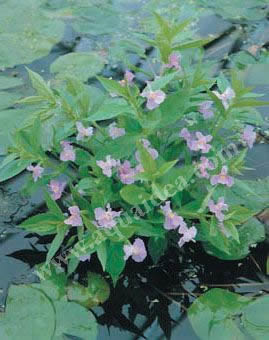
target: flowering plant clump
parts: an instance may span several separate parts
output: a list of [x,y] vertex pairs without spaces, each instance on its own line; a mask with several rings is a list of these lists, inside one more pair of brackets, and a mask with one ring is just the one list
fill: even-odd
[[156,262],[165,252],[167,247],[177,247],[179,251],[197,241],[201,241],[206,251],[214,256],[225,259],[238,259],[247,255],[250,246],[264,239],[263,226],[253,217],[268,204],[268,199],[258,200],[250,184],[240,179],[248,147],[252,148],[256,138],[256,126],[261,122],[255,107],[269,104],[256,98],[232,70],[230,81],[223,75],[212,77],[212,65],[202,60],[201,47],[204,42],[198,41],[187,44],[178,44],[178,36],[187,23],[170,25],[156,14],[160,28],[153,43],[159,54],[159,73],[153,75],[139,88],[135,74],[128,69],[121,81],[98,77],[106,92],[84,84],[70,75],[59,88],[52,89],[39,75],[29,70],[29,76],[38,95],[20,100],[23,105],[35,105],[36,109],[23,128],[19,129],[13,137],[13,146],[0,168],[0,180],[6,180],[24,170],[29,172],[28,191],[32,192],[42,186],[48,210],[25,220],[20,226],[26,230],[44,235],[55,235],[48,252],[47,262],[53,261],[54,257],[61,252],[63,243],[69,251],[65,253],[69,274],[75,270],[80,261],[89,261],[95,252],[105,272],[109,272],[115,284],[127,261],[143,262],[152,257]]

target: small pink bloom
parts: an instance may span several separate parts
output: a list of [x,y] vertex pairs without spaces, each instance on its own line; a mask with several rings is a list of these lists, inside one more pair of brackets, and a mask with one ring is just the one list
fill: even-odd
[[135,168],[131,168],[131,165],[129,161],[125,160],[123,164],[119,166],[118,170],[118,174],[122,183],[127,184],[131,184],[135,182],[135,176],[138,172]]
[[247,144],[249,148],[252,148],[254,143],[256,139],[256,134],[253,127],[249,125],[247,125],[244,130],[242,136],[243,142],[244,140]]
[[164,65],[166,68],[174,68],[178,70],[182,69],[181,68],[180,64],[181,60],[181,56],[175,53],[172,53],[169,57],[169,63]]
[[97,165],[101,168],[104,175],[108,177],[111,177],[112,175],[112,168],[117,166],[118,164],[119,166],[119,161],[116,160],[110,157],[112,156],[108,155],[107,154],[106,159],[105,161],[98,160],[100,161],[96,161]]
[[210,212],[214,213],[217,219],[221,222],[223,222],[224,218],[224,214],[222,212],[223,210],[227,211],[228,209],[228,205],[224,203],[224,197],[220,197],[217,204],[215,204],[213,200],[210,200],[208,204],[208,205]]
[[60,160],[63,161],[75,161],[76,155],[75,157],[75,152],[72,145],[68,142],[67,141],[63,141],[62,140],[61,145],[63,149],[61,153],[60,154]]
[[77,138],[76,136],[77,141],[82,140],[86,137],[89,137],[93,135],[93,128],[91,127],[85,128],[81,122],[76,122],[76,126],[78,133]]
[[233,98],[235,98],[235,93],[233,89],[229,87],[221,94],[219,92],[215,91],[212,92],[221,100],[223,105],[226,111],[228,109],[231,104]]
[[35,166],[31,165],[27,167],[27,170],[33,172],[32,177],[33,175],[34,182],[35,182],[40,178],[42,177],[42,174],[44,170],[43,166],[42,168],[39,164]]
[[[150,142],[146,139],[142,139],[141,141],[142,141],[144,147],[148,152],[154,160],[158,158],[159,154],[157,150],[151,147],[151,146]],[[138,151],[135,154],[136,159],[140,164],[140,155]]]
[[69,207],[68,209],[71,215],[70,217],[65,220],[64,221],[65,224],[70,225],[75,227],[76,226],[83,226],[83,222],[81,217],[80,214],[80,210],[78,206],[71,206],[73,207]]
[[234,181],[232,177],[227,174],[228,173],[228,169],[227,166],[223,166],[220,174],[212,176],[210,181],[212,185],[220,184],[227,185],[229,187],[231,187],[233,185]]
[[191,137],[191,134],[187,128],[184,128],[180,131],[179,136],[181,137],[187,141],[191,139],[192,135]]
[[171,202],[170,201],[166,201],[164,206],[160,206],[163,211],[165,216],[165,220],[164,227],[165,229],[170,230],[178,228],[180,226],[186,226],[186,224],[181,216],[178,215],[172,211],[170,206]]
[[66,185],[66,182],[62,182],[55,180],[51,180],[49,185],[48,186],[51,192],[51,195],[54,200],[57,200],[61,198],[63,192]]
[[112,211],[111,207],[110,209],[110,204],[107,204],[106,209],[106,210],[102,208],[97,208],[94,210],[95,218],[94,224],[98,227],[109,229],[113,228],[117,223],[118,222],[113,219],[120,216],[121,212]]
[[209,160],[209,159],[205,157],[201,157],[200,159],[201,163],[198,164],[198,168],[200,172],[200,176],[204,178],[209,178],[209,173],[208,175],[207,169],[211,170],[215,169],[215,168],[214,164],[210,161]]
[[213,117],[214,115],[214,113],[212,109],[213,102],[211,101],[204,101],[204,102],[200,104],[198,111],[202,114],[203,114],[204,119],[208,119]]
[[126,85],[126,84],[130,86],[133,85],[133,80],[135,77],[135,75],[131,72],[127,70],[124,75],[124,79],[123,79],[120,81],[119,82],[122,87],[125,87]]
[[153,91],[147,87],[141,94],[142,97],[147,98],[147,102],[146,107],[150,110],[152,110],[156,108],[165,100],[166,96],[164,92],[160,90],[154,91]]
[[109,131],[109,135],[113,140],[124,135],[126,134],[124,133],[126,133],[124,128],[119,128],[117,127],[115,122],[113,123],[111,123],[108,127]]
[[188,229],[187,226],[181,226],[178,231],[180,234],[184,234],[183,235],[180,239],[178,243],[179,247],[181,247],[187,242],[191,242],[189,241],[195,242],[195,237],[197,233],[197,229],[193,226],[192,227]]
[[124,260],[126,260],[131,256],[134,261],[139,262],[143,262],[147,255],[147,253],[145,245],[142,239],[138,238],[137,237],[134,241],[134,243],[130,245],[124,245],[123,250],[124,248],[125,257],[124,255]]
[[205,136],[200,132],[196,132],[196,140],[194,139],[189,139],[187,142],[188,147],[192,150],[194,151],[198,151],[201,150],[203,154],[204,153],[208,153],[211,148],[211,144],[206,144],[211,141],[213,137],[210,135]]

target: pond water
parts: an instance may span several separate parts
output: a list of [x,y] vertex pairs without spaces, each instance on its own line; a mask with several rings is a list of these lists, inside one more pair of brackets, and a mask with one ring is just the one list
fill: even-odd
[[[257,246],[247,258],[241,261],[222,261],[208,255],[203,250],[199,244],[193,244],[182,250],[170,249],[166,256],[162,257],[158,265],[154,266],[146,261],[142,264],[129,263],[116,288],[112,290],[109,300],[101,306],[94,309],[99,325],[98,340],[113,339],[164,339],[168,338],[175,339],[194,340],[198,339],[191,327],[185,313],[186,309],[195,298],[213,286],[227,287],[236,292],[247,294],[259,294],[260,290],[269,291],[269,280],[264,276],[266,259],[269,252],[269,245],[265,243]],[[38,282],[33,272],[34,265],[45,261],[47,246],[51,240],[49,237],[40,237],[28,234],[15,227],[17,222],[42,208],[43,201],[40,193],[37,193],[27,201],[19,194],[25,180],[24,173],[0,187],[0,266],[1,270],[0,285],[0,308],[4,309],[8,286],[12,283],[23,283]],[[233,31],[232,24],[211,14],[201,20],[199,26],[200,35],[205,36],[211,33],[225,35],[208,49],[208,57],[220,59],[220,67],[223,66],[223,57],[234,48],[240,36],[240,30]],[[46,80],[50,78],[49,66],[58,56],[63,55],[67,52],[67,47],[77,43],[77,50],[89,49],[88,40],[76,41],[76,36],[70,28],[66,33],[64,44],[56,45],[48,56],[35,61],[28,66],[33,70],[42,74]],[[253,179],[267,177],[269,173],[269,145],[264,143],[256,145],[248,154],[246,166],[255,170],[244,172],[244,178]],[[78,269],[80,280],[85,274],[87,269],[94,271],[102,271],[94,257],[90,263],[82,263]],[[4,74],[15,73],[27,82],[26,72],[23,64],[8,70]],[[256,92],[269,93],[269,85],[261,85],[256,88]],[[262,115],[268,119],[268,109],[261,109]],[[30,92],[27,84],[24,89],[26,95]],[[108,66],[104,72],[114,72]],[[132,3],[132,9],[137,11],[137,6]],[[269,126],[265,124],[264,130]]]

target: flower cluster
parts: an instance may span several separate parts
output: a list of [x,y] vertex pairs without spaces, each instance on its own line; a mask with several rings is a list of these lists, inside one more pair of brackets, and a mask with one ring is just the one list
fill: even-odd
[[195,135],[191,134],[188,130],[187,128],[184,128],[180,131],[179,136],[182,137],[187,142],[187,146],[188,146],[190,150],[196,151],[200,151],[203,153],[208,153],[211,148],[211,145],[207,143],[211,142],[211,141],[213,137],[210,135],[205,136],[200,132],[199,131],[195,132]]

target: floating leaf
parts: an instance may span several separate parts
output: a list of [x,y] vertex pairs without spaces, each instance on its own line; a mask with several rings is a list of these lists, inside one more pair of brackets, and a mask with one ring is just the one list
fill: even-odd
[[4,76],[0,76],[0,90],[7,89],[22,85],[23,84],[23,80],[19,78],[15,77]]

